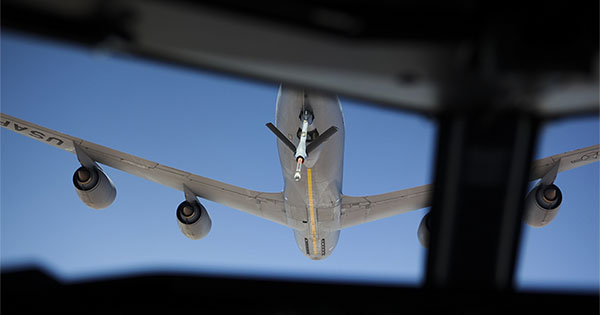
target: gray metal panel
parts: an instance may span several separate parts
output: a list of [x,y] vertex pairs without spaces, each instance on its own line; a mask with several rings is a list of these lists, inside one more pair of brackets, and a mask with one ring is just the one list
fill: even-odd
[[75,154],[74,143],[92,159],[97,162],[163,185],[182,191],[185,185],[199,197],[225,205],[266,219],[283,225],[288,226],[286,219],[282,193],[267,193],[250,190],[196,175],[112,149],[55,131],[2,113],[0,117],[0,125],[5,128]]

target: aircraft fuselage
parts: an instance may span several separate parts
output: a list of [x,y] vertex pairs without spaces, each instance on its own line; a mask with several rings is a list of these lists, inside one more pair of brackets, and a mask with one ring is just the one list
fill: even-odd
[[339,131],[309,155],[305,161],[301,173],[301,180],[295,182],[296,161],[292,152],[281,141],[277,141],[279,154],[284,180],[284,193],[285,207],[288,224],[294,227],[294,233],[297,244],[302,253],[314,260],[319,260],[327,257],[336,246],[340,231],[340,215],[341,211],[344,138],[344,121],[341,106],[337,96],[321,94],[307,90],[292,89],[281,86],[277,101],[276,124],[282,133],[296,145],[299,141],[299,131],[302,122],[300,116],[304,109],[309,109],[314,117],[308,133],[311,140],[332,126],[337,127]]

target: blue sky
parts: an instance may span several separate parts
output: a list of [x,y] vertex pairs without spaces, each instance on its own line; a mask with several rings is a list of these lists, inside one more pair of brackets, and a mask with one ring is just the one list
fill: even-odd
[[[203,201],[213,220],[212,232],[201,241],[190,241],[179,232],[175,217],[175,208],[183,199],[183,193],[110,168],[104,167],[117,186],[117,199],[111,207],[99,211],[88,208],[77,198],[70,179],[78,164],[75,156],[14,133],[1,130],[1,234],[0,261],[5,269],[34,263],[39,264],[66,280],[158,270],[220,274],[294,278],[298,279],[381,282],[417,285],[423,280],[426,251],[417,242],[416,229],[427,209],[343,230],[337,248],[325,261],[309,261],[296,247],[291,229],[208,201]],[[276,148],[276,139],[264,125],[274,120],[277,86],[102,54],[69,46],[61,46],[4,32],[2,38],[1,100],[2,112],[84,139],[206,177],[261,191],[280,191],[283,183]],[[366,106],[362,103],[342,98],[346,127],[344,193],[348,195],[376,194],[430,183],[435,143],[436,123],[424,117]],[[597,163],[559,175],[557,183],[564,193],[564,203],[556,220],[543,229],[524,228],[517,278],[520,288],[547,288],[598,289],[599,265],[599,171]],[[537,155],[541,157],[599,143],[599,125],[597,117],[557,121],[544,128]]]

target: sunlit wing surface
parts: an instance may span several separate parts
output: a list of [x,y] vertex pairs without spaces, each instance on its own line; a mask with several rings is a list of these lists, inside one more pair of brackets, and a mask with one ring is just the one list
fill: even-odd
[[184,184],[198,197],[219,203],[280,224],[287,226],[282,193],[268,193],[250,190],[189,173],[96,144],[43,127],[2,113],[0,117],[0,125],[5,128],[72,153],[75,153],[75,145],[84,150],[90,158],[97,162],[160,184],[179,190],[184,192]]

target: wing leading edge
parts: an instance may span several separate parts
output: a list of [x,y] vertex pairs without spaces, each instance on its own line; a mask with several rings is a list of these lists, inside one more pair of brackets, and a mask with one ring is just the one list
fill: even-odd
[[[349,196],[343,196],[342,200],[341,229],[357,225],[424,208],[431,206],[431,198],[433,191],[433,185],[431,184],[383,194],[357,197]],[[529,179],[531,181],[539,179],[549,172],[559,162],[558,173],[599,161],[600,144],[551,156],[534,161],[531,168]]]
[[2,127],[75,154],[75,146],[84,150],[88,156],[97,162],[142,178],[179,190],[184,192],[184,185],[188,187],[195,195],[201,198],[216,202],[283,225],[288,226],[286,218],[282,193],[268,193],[250,190],[221,182],[173,168],[74,137],[1,113],[0,118],[0,123]]

